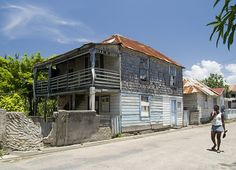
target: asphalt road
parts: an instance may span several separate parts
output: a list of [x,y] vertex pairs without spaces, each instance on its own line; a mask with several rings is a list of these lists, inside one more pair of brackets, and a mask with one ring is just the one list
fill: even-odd
[[105,169],[114,170],[122,169],[129,170],[147,170],[151,169],[156,170],[193,170],[197,169],[202,170],[225,170],[229,169],[236,170],[236,122],[227,124],[226,127],[229,131],[225,139],[222,140],[221,154],[211,151],[206,150],[211,148],[212,144],[210,138],[210,126],[198,127],[198,128],[174,130],[167,133],[157,134],[142,138],[123,141],[101,145],[77,149],[37,156],[13,162],[0,162],[0,169],[3,170],[22,170],[26,169],[33,170],[41,169],[56,170],[68,169],[91,170],[107,170]]

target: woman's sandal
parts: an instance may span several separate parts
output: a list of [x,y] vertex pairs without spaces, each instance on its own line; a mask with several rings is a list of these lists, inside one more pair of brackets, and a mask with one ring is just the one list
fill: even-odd
[[212,151],[216,151],[215,147],[217,146],[213,146],[211,149]]

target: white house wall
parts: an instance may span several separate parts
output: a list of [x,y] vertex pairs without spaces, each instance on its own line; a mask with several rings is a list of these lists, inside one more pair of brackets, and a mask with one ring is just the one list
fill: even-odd
[[139,125],[143,125],[158,124],[164,126],[171,126],[171,100],[176,100],[177,103],[181,101],[181,108],[177,109],[177,125],[180,126],[182,125],[183,113],[183,101],[182,97],[164,96],[149,96],[150,106],[150,116],[148,117],[141,117],[140,114],[140,108],[141,110],[140,101],[140,94],[122,93],[121,96],[121,105],[122,127],[128,126]]

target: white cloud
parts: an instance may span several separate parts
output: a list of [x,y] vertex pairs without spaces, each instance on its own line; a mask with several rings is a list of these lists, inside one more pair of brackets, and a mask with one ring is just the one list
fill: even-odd
[[222,70],[222,65],[214,61],[208,60],[202,60],[201,63],[196,64],[191,67],[191,70],[185,70],[184,72],[184,76],[189,77],[196,78],[194,79],[202,80],[208,77],[210,74],[211,73],[223,75]]
[[228,72],[228,76],[226,78],[226,82],[230,84],[236,84],[236,64],[229,64],[225,66],[226,71]]
[[232,75],[230,75],[226,77],[226,82],[229,84],[236,84],[236,74]]
[[185,70],[184,72],[184,76],[187,77],[191,77],[200,80],[202,80],[208,77],[209,77],[210,73],[219,74],[223,76],[226,81],[227,84],[236,84],[236,64],[232,64],[222,65],[216,62],[217,61],[206,60],[202,60],[201,62],[196,64],[192,66],[190,70]]
[[10,39],[17,39],[29,37],[38,37],[52,40],[56,41],[60,43],[67,43],[65,44],[71,43],[86,42],[91,41],[86,37],[93,33],[92,29],[88,27],[88,26],[81,22],[63,18],[58,16],[49,10],[48,11],[45,7],[41,7],[33,5],[26,4],[22,5],[8,4],[1,7],[1,8],[6,10],[7,14],[5,20],[4,26],[2,28],[3,33]]
[[236,64],[228,64],[230,65],[226,65],[225,68],[227,70],[232,73],[235,73],[236,75]]

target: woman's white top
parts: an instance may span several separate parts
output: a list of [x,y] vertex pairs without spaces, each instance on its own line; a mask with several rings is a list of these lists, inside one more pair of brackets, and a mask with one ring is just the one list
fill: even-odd
[[222,124],[222,113],[220,112],[213,118],[212,123],[212,125],[217,126],[223,125]]

